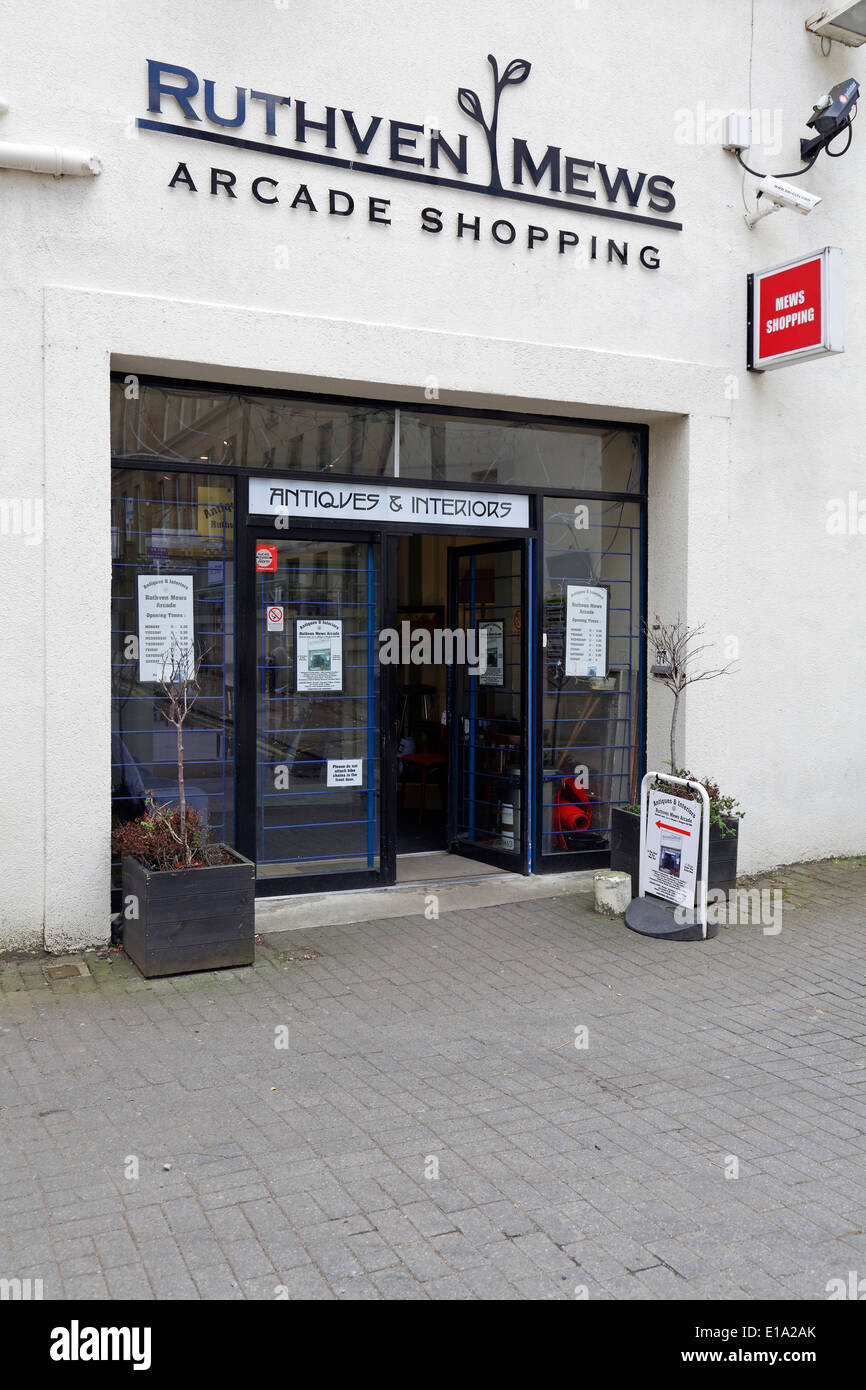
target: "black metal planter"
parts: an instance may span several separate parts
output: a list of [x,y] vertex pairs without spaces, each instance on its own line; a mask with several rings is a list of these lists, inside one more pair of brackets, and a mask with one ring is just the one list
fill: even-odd
[[123,858],[122,873],[124,949],[146,978],[254,964],[255,864],[223,845],[233,862],[228,864],[167,871],[148,870],[133,858]]
[[[611,811],[611,868],[630,873],[633,899],[639,894],[639,865],[640,815],[619,807]],[[717,889],[727,893],[736,886],[739,819],[725,817],[725,824],[734,833],[723,836],[719,827],[711,823],[709,834],[709,859],[708,890]]]

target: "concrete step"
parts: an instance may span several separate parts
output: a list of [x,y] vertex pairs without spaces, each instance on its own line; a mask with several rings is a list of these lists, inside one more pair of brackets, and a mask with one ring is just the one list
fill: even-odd
[[468,879],[435,881],[359,891],[333,892],[260,899],[256,902],[256,932],[265,934],[326,926],[354,924],[412,915],[424,915],[428,896],[436,895],[439,914],[580,894],[593,898],[593,870],[535,876],[506,874]]

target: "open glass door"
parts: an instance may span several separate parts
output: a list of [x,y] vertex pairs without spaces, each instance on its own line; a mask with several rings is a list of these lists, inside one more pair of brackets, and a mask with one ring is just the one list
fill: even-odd
[[467,646],[478,652],[481,632],[486,642],[486,666],[475,670],[466,662],[452,666],[449,698],[450,752],[449,846],[450,851],[516,872],[529,873],[528,845],[529,785],[526,766],[529,752],[526,693],[529,688],[527,661],[527,581],[526,542],[515,540],[452,549],[449,554],[449,628],[467,633]]

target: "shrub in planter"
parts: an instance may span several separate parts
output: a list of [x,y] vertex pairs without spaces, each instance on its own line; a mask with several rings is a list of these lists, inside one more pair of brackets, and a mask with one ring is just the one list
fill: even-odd
[[122,856],[122,937],[125,950],[146,977],[253,964],[254,955],[255,868],[253,863],[223,844],[210,843],[202,815],[187,806],[184,779],[183,726],[200,692],[199,675],[205,654],[172,648],[165,658],[160,682],[168,706],[160,712],[177,729],[178,804],[157,806],[149,794],[144,814],[116,828],[112,834],[113,849]]
[[[706,644],[695,645],[705,629],[703,625],[689,626],[678,616],[674,621],[663,623],[657,615],[651,629],[644,623],[644,633],[655,648],[655,662],[649,670],[673,695],[670,729],[670,766],[673,776],[702,783],[707,790],[710,807],[708,887],[728,892],[735,887],[739,822],[743,815],[735,799],[723,795],[714,779],[697,777],[688,770],[678,769],[677,733],[681,699],[689,686],[731,673],[735,662],[719,667],[708,667],[705,663]],[[640,805],[636,803],[630,806],[611,808],[611,868],[631,873],[633,899],[639,894]],[[657,781],[651,790],[662,790],[687,800],[701,797],[690,788]],[[699,852],[698,875],[704,872]]]
[[225,845],[210,843],[199,813],[187,808],[185,819],[185,847],[181,837],[180,807],[155,807],[149,798],[146,814],[112,832],[114,849],[122,855],[123,947],[142,973],[147,977],[254,964],[255,869],[253,863]]
[[[708,889],[716,888],[726,893],[735,887],[737,872],[737,857],[739,822],[745,813],[737,808],[739,804],[734,798],[722,795],[717,783],[711,778],[703,778],[680,768],[671,775],[702,783],[707,790],[710,802]],[[633,898],[639,894],[640,805],[635,803],[629,806],[613,808],[611,814],[611,868],[630,873]],[[675,786],[660,781],[651,785],[651,790],[662,790],[687,800],[701,798],[691,788]],[[698,873],[702,874],[703,868],[699,854]]]

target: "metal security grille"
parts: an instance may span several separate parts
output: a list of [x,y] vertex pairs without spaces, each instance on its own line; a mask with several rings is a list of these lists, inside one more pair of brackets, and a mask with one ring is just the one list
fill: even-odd
[[[567,854],[595,855],[609,850],[610,807],[633,801],[639,784],[643,717],[641,611],[643,564],[642,510],[638,502],[546,498],[544,502],[543,539],[543,617],[544,633],[542,693],[542,795],[541,854],[548,861]],[[565,658],[568,587],[600,587],[609,593],[607,655],[604,670],[595,675],[567,675]]]
[[114,470],[112,476],[112,821],[116,825],[142,813],[149,795],[158,806],[178,801],[176,733],[163,717],[159,681],[140,679],[139,653],[141,639],[138,594],[138,577],[190,576],[193,581],[193,646],[203,658],[200,675],[201,691],[184,728],[185,791],[188,804],[203,816],[212,838],[232,844],[234,837],[234,489],[230,479],[203,474],[164,474],[149,470]]
[[526,730],[524,706],[523,553],[520,545],[482,545],[453,553],[450,570],[454,626],[476,644],[475,655],[478,659],[478,634],[485,631],[485,670],[473,672],[467,663],[455,665],[452,678],[452,764],[456,772],[452,790],[452,844],[465,852],[495,853],[514,860],[516,868],[523,859]]
[[[257,644],[257,755],[256,856],[259,877],[375,869],[379,859],[379,761],[378,634],[379,595],[378,544],[364,541],[302,540],[280,540],[276,545],[276,569],[257,575],[256,602]],[[324,635],[308,654],[304,631],[317,630],[317,622]],[[279,623],[269,622],[268,613],[280,615]]]

